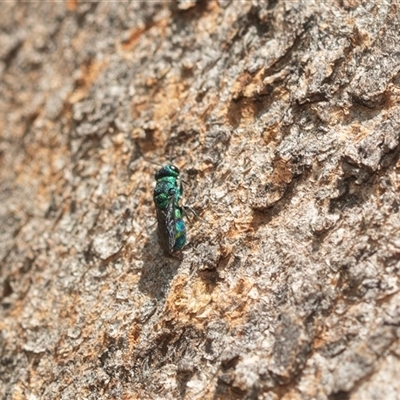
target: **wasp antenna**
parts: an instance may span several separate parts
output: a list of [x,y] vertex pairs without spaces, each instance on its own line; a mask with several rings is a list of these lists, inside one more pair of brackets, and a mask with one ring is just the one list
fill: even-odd
[[138,146],[137,149],[137,150],[140,155],[142,158],[143,159],[148,162],[152,164],[157,165],[161,167],[163,166],[163,165],[156,161],[150,159],[145,156],[142,152]]
[[148,159],[148,158],[143,156],[143,159],[148,162],[158,166],[163,167],[163,164],[160,163],[156,161]]
[[173,161],[176,157],[177,156],[173,156],[172,153],[173,144],[169,145],[168,146],[168,156],[167,158],[170,164],[173,164]]
[[176,157],[172,157],[170,154],[168,157],[168,161],[170,164],[174,164],[173,161]]
[[188,210],[198,219],[203,222],[207,222],[207,221],[200,217],[194,210],[191,206],[186,205],[182,205],[182,209],[183,208],[185,214],[187,215],[187,210]]

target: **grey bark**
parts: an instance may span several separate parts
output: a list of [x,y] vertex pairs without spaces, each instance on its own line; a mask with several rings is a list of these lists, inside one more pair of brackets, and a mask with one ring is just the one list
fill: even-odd
[[[5,399],[364,399],[400,399],[400,239],[399,229],[400,145],[400,11],[396,2],[347,0],[322,2],[281,0],[240,1],[113,2],[81,3],[71,0],[64,3],[2,3],[0,17],[0,345],[0,398]],[[165,257],[157,240],[152,194],[156,165],[150,162],[165,163],[170,159],[181,169],[185,184],[184,199],[202,218],[187,216],[188,244],[178,257]]]

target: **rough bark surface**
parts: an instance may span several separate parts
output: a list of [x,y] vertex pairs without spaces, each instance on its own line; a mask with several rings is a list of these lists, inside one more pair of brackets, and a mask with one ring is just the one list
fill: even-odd
[[[0,17],[0,269],[0,398],[5,399],[305,399],[400,399],[400,220],[399,209],[400,167],[400,10],[397,2],[352,0],[320,1],[301,0],[132,2],[81,3],[71,0],[64,3],[2,2]],[[152,196],[156,166],[147,160],[164,163],[170,158],[181,169],[185,184],[184,199],[202,218],[187,217],[189,242],[179,257],[166,257],[158,245]]]

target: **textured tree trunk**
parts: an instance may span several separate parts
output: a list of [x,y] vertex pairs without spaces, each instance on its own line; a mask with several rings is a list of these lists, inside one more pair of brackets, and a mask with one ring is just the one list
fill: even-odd
[[[397,2],[352,0],[320,1],[305,0],[118,2],[82,3],[72,0],[62,3],[2,2],[0,20],[0,399],[309,399],[350,400],[400,399],[400,217],[399,213],[400,163],[400,10]],[[185,216],[189,240],[183,251],[169,258],[159,246],[153,201],[154,171],[170,160],[180,169],[184,182],[184,201],[201,217]]]

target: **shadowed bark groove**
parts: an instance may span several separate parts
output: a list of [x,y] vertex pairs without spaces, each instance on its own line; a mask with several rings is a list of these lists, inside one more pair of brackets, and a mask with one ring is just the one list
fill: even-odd
[[[399,291],[400,85],[400,8],[393,2],[348,0],[318,2],[289,0],[132,2],[85,3],[71,0],[64,3],[4,3],[0,15],[0,366],[0,398],[5,399],[303,399],[334,400],[397,399],[400,395],[400,295]],[[158,243],[152,194],[156,169],[169,160],[181,169],[184,182],[184,201],[202,218],[187,216],[188,243],[177,257],[165,257]]]

